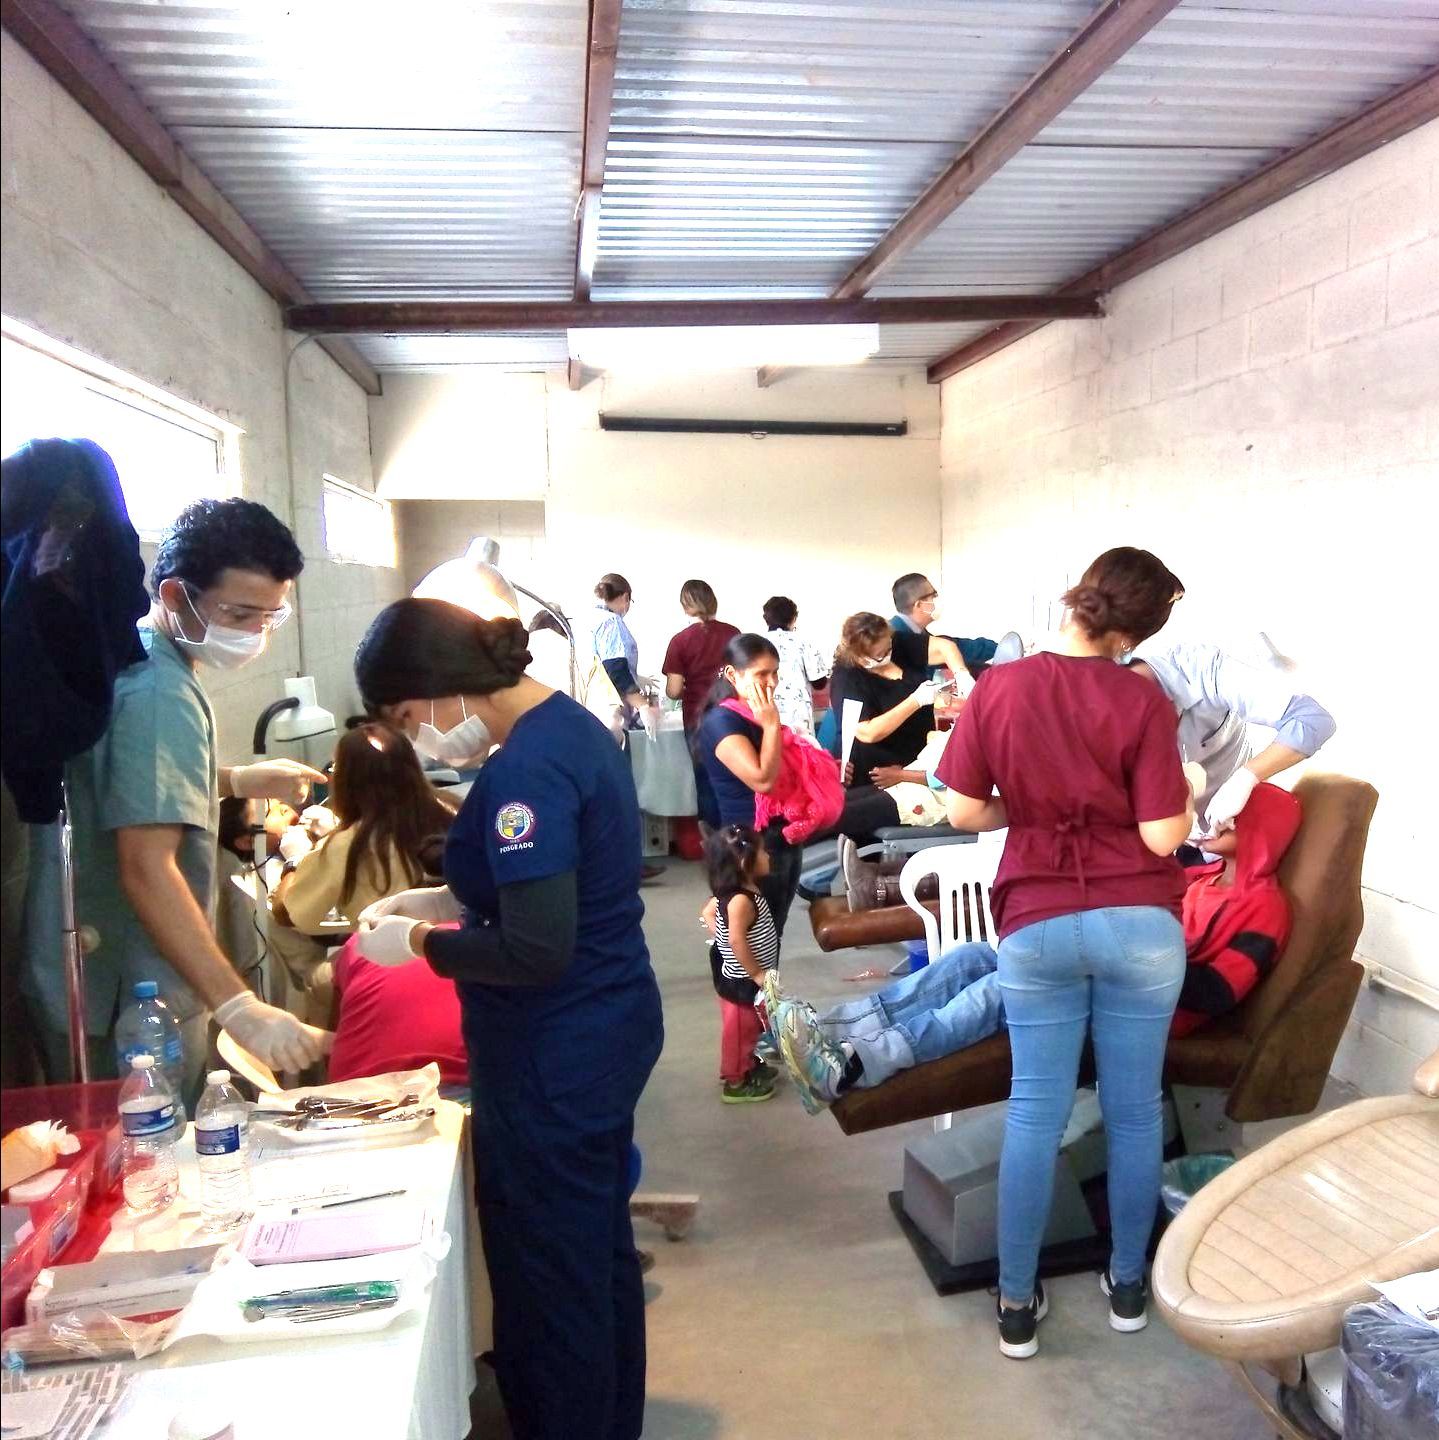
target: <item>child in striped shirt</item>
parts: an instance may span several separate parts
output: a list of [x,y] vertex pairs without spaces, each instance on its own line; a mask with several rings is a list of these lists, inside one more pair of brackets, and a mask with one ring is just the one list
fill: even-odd
[[706,865],[713,898],[704,915],[714,934],[710,951],[711,971],[721,1010],[721,1100],[728,1104],[760,1102],[772,1098],[777,1072],[755,1055],[765,1025],[755,1006],[767,971],[778,968],[779,936],[759,882],[769,873],[769,857],[762,837],[749,827],[730,823],[711,832],[705,846]]

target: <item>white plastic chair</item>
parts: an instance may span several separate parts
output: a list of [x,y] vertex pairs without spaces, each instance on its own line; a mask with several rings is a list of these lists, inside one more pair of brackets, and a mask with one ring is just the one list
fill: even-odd
[[[974,843],[935,846],[913,854],[900,872],[900,889],[905,902],[919,915],[924,925],[930,964],[959,943],[977,942],[995,943],[995,927],[990,907],[990,892],[1003,850],[1005,831],[983,833]],[[931,874],[937,877],[939,886],[939,913],[938,917],[915,895],[919,882]]]
[[[930,964],[960,943],[984,942],[995,945],[996,931],[991,911],[990,892],[1003,851],[1005,831],[982,833],[975,842],[936,846],[913,854],[900,872],[900,889],[905,902],[920,916],[924,926]],[[939,899],[938,918],[915,894],[920,881],[930,875],[938,877]],[[951,1128],[952,1112],[934,1117],[934,1131],[941,1132]]]

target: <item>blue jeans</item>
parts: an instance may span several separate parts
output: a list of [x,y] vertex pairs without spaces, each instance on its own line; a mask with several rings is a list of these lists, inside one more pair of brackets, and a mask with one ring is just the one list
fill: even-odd
[[1186,966],[1181,922],[1158,907],[1111,907],[1061,916],[1025,927],[1000,941],[997,968],[1013,1053],[1012,1086],[999,1174],[1000,1296],[1013,1303],[1026,1304],[1034,1293],[1039,1252],[1048,1218],[1059,1143],[1073,1105],[1080,1057],[1087,1031],[1092,1033],[1108,1150],[1108,1190],[1112,1231],[1111,1276],[1120,1283],[1141,1279],[1158,1200],[1162,1154],[1161,1075],[1168,1031]]
[[899,1071],[962,1050],[1006,1027],[994,951],[988,944],[960,944],[933,963],[874,994],[834,1007],[819,1022],[829,1040],[848,1042],[859,1056],[864,1070],[857,1084],[861,1088],[879,1085]]

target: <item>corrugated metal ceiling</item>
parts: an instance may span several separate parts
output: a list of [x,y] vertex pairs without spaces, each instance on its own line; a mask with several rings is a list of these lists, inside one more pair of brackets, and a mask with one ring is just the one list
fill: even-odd
[[[557,298],[570,294],[584,84],[587,0],[431,0],[405,8],[386,0],[165,0],[61,0],[254,227],[319,299]],[[823,295],[850,270],[957,152],[1094,12],[1096,0],[624,0],[594,295],[598,298]],[[882,281],[874,294],[1045,291],[1264,163],[1439,63],[1439,0],[1186,0]],[[368,339],[362,347],[379,368],[510,362],[524,367],[563,356],[563,336]],[[985,326],[884,327],[881,360],[931,359]]]

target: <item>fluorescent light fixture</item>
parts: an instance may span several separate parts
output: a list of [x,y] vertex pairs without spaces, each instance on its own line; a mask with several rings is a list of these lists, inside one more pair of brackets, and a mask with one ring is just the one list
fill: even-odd
[[769,365],[818,367],[858,364],[874,356],[879,350],[879,327],[875,323],[827,325],[597,328],[568,330],[569,353],[579,361],[598,369],[663,366],[667,370],[714,370]]

